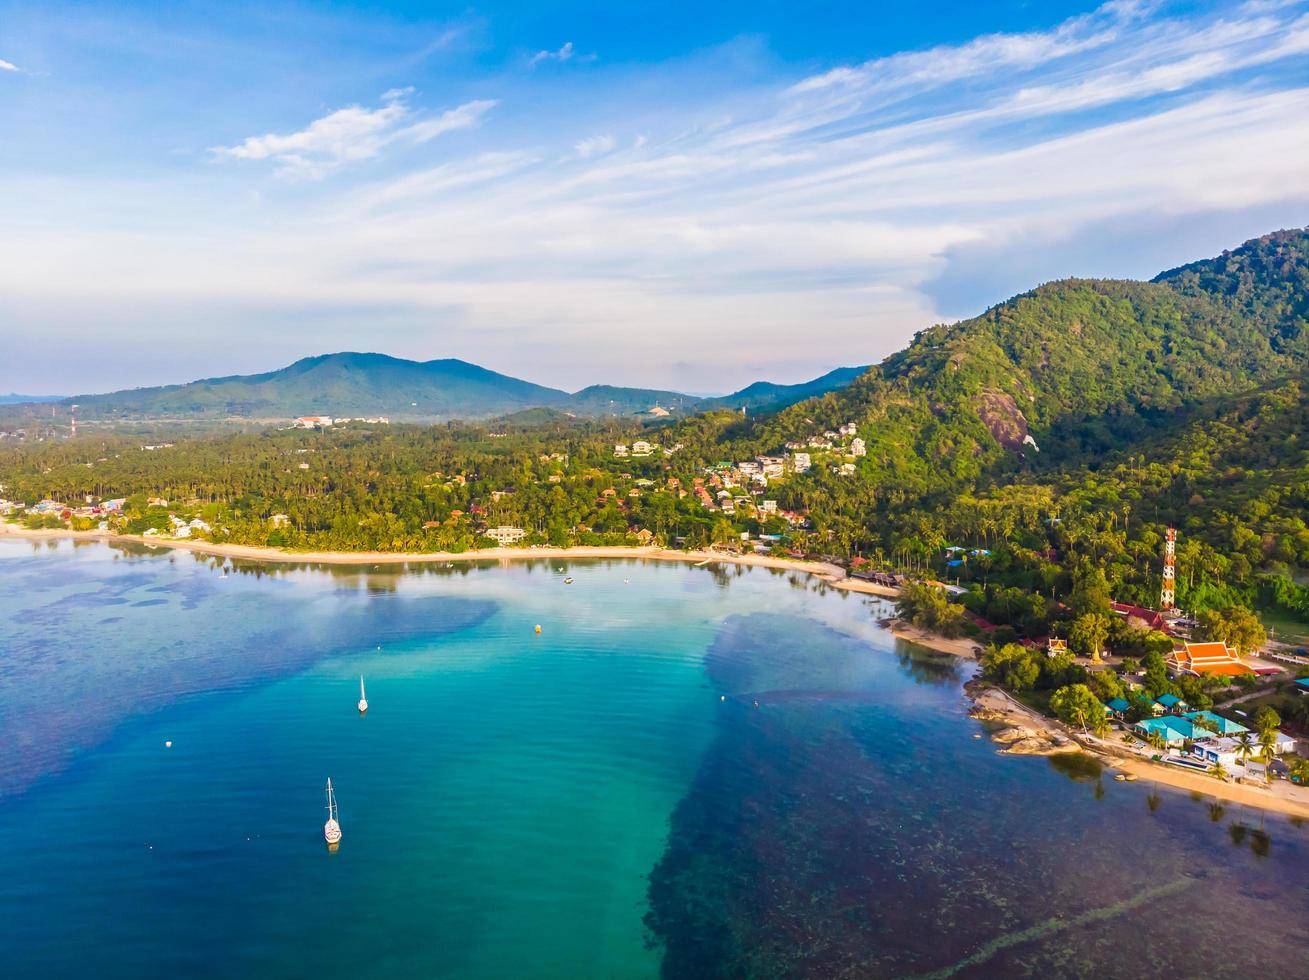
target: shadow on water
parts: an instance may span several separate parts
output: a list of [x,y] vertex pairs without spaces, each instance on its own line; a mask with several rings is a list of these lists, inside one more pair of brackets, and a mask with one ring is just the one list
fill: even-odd
[[[854,665],[869,662],[868,651],[808,623],[808,664],[794,658],[760,668],[760,654],[787,625],[761,616],[728,621],[706,661],[714,689],[740,692],[797,689],[805,669],[820,674],[825,697],[766,700],[756,709],[747,696],[727,700],[716,722],[716,735],[671,819],[665,853],[649,874],[648,942],[661,951],[664,977],[1087,976],[1130,962],[1149,962],[1148,975],[1239,975],[1242,969],[1268,969],[1267,955],[1294,973],[1309,954],[1309,941],[1291,920],[1309,913],[1309,899],[1292,864],[1257,860],[1268,852],[1266,834],[1259,851],[1219,847],[1222,832],[1200,807],[1162,807],[1158,790],[1149,791],[1143,812],[1138,787],[1104,780],[1102,764],[1086,754],[1065,754],[1038,760],[999,757],[970,738],[975,726],[959,716],[946,665],[898,648],[889,673],[858,674]],[[1276,912],[1278,945],[1249,948],[1186,927],[1186,916],[1209,913],[1220,902],[1227,920],[1258,930]],[[1141,914],[1166,899],[1170,915],[1143,928]],[[1234,841],[1250,842],[1254,832],[1244,826],[1227,829]],[[1252,866],[1268,876],[1257,893],[1248,886]],[[866,697],[836,697],[843,681]],[[1303,866],[1303,847],[1290,844]]]
[[1095,756],[1081,752],[1067,752],[1051,755],[1046,757],[1051,768],[1074,782],[1080,783],[1099,782],[1102,778],[1105,767]]
[[897,639],[895,646],[895,654],[898,662],[906,674],[919,684],[951,686],[960,684],[964,678],[964,669],[958,657]]

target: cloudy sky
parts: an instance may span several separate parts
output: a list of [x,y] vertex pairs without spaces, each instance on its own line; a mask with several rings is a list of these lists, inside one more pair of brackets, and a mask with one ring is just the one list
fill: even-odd
[[720,392],[761,377],[789,382],[885,356],[927,324],[966,316],[1039,282],[1070,275],[1145,277],[1276,228],[1309,225],[1309,3],[1015,2],[827,2],[370,4],[0,3],[0,392],[77,393],[273,369],[306,354],[369,349],[420,359],[454,356],[543,383],[573,388],[600,381]]

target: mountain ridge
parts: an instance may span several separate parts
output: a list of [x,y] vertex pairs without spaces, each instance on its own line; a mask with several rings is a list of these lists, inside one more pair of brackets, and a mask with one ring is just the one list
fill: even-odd
[[572,392],[519,379],[458,359],[410,360],[376,352],[344,351],[301,358],[282,368],[256,374],[218,376],[177,384],[71,396],[57,400],[64,405],[77,404],[82,419],[229,418],[272,420],[319,414],[337,417],[386,415],[407,421],[492,418],[535,408],[547,408],[589,417],[624,417],[661,407],[670,414],[694,412],[722,406],[755,410],[777,407],[849,382],[866,368],[838,368],[818,378],[791,386],[758,381],[739,392],[717,398],[696,397],[672,391],[597,384]]

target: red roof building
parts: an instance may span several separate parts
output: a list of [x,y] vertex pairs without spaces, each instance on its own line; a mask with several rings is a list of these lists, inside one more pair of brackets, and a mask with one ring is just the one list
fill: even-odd
[[1112,609],[1117,613],[1124,616],[1130,621],[1137,620],[1144,628],[1164,633],[1168,635],[1173,635],[1169,622],[1163,614],[1155,610],[1123,603],[1113,602]]
[[1176,674],[1235,676],[1254,674],[1254,670],[1241,661],[1236,651],[1221,642],[1205,642],[1201,643],[1184,643],[1182,648],[1174,650],[1168,657],[1166,662],[1169,669]]

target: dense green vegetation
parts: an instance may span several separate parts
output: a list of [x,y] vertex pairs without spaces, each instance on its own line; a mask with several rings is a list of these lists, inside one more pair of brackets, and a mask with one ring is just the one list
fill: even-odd
[[[1309,235],[1300,231],[1269,235],[1223,256],[1166,273],[1150,283],[1073,280],[1044,285],[965,322],[923,330],[907,348],[845,386],[768,415],[713,410],[657,428],[619,419],[586,421],[538,408],[493,426],[350,426],[325,432],[273,431],[207,436],[153,452],[115,434],[0,448],[2,495],[28,503],[128,496],[127,522],[138,529],[171,513],[202,517],[222,540],[292,547],[385,550],[460,549],[488,543],[479,531],[502,524],[525,528],[529,543],[630,543],[641,530],[670,545],[733,544],[743,532],[780,536],[771,547],[838,556],[970,585],[965,607],[1018,638],[1058,628],[1077,652],[1092,654],[1104,647],[1147,656],[1149,637],[1124,634],[1106,606],[1109,597],[1148,606],[1157,603],[1163,531],[1178,527],[1178,602],[1192,611],[1216,610],[1228,624],[1253,605],[1302,619],[1309,614],[1309,450],[1305,429],[1309,413]],[[691,493],[696,480],[732,479],[721,464],[784,451],[846,423],[856,425],[866,456],[819,455],[808,474],[788,473],[754,498],[809,517],[803,526],[747,506],[728,514]],[[615,458],[613,444],[644,437],[677,451],[638,458]],[[920,615],[952,630],[958,626],[931,596],[922,596]],[[168,499],[167,509],[147,505],[150,495]]]

